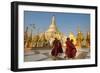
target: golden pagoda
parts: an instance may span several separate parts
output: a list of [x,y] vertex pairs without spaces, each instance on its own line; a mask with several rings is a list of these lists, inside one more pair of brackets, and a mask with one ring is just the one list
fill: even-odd
[[51,22],[51,23],[47,31],[45,33],[47,41],[48,40],[51,38],[56,38],[60,39],[60,32],[59,32],[57,27],[56,24],[55,16],[53,16]]
[[78,28],[78,33],[76,39],[76,47],[78,48],[82,48],[82,44],[84,37],[83,38],[83,33],[81,32],[79,26]]
[[33,36],[33,42],[35,38],[36,40],[36,38],[38,39],[34,42],[33,43],[34,47],[46,47],[50,46],[48,47],[52,46],[52,42],[54,39],[55,38],[56,38],[62,42],[63,43],[65,43],[66,37],[64,34],[59,31],[57,27],[56,22],[55,16],[52,16],[51,24],[50,25],[47,30],[48,31],[45,31],[37,35],[38,37],[38,38],[35,36]]
[[86,47],[89,48],[90,48],[90,32],[87,32],[86,39]]
[[73,33],[74,32],[70,32],[69,37],[72,41],[73,39],[73,44],[76,45],[76,38]]
[[54,40],[54,38],[56,38],[61,41],[62,45],[64,44],[62,43],[65,43],[67,37],[62,33],[61,33],[57,27],[56,23],[56,19],[55,16],[53,16],[51,22],[51,23],[48,29],[45,33],[45,38],[50,42]]
[[51,48],[52,47],[52,43],[55,38],[56,38],[61,41],[63,47],[63,44],[65,44],[66,38],[66,36],[58,30],[57,26],[56,25],[56,21],[55,16],[53,16],[51,22],[50,26],[48,27],[47,31],[45,31],[36,35],[32,35],[32,29],[30,35],[28,32],[28,27],[24,33],[24,47],[26,51],[29,50],[33,49],[34,48],[41,48],[46,47]]

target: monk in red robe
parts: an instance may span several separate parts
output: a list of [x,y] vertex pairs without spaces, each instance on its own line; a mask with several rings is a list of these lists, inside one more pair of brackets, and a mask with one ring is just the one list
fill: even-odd
[[51,55],[55,57],[56,57],[60,54],[58,53],[63,53],[62,46],[60,40],[59,41],[56,37],[55,40],[53,42],[53,48],[51,52]]
[[63,53],[62,45],[59,39],[58,42],[58,49],[60,54]]
[[71,38],[67,38],[66,44],[66,48],[65,55],[69,58],[74,58],[76,56],[76,52],[77,52],[75,47],[73,43],[71,42],[74,41],[69,39]]

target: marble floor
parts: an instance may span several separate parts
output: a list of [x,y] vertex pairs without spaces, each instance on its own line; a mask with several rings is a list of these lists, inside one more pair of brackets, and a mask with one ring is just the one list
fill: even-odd
[[[24,53],[24,61],[27,62],[40,61],[45,61],[56,60],[51,56],[50,52],[51,54],[51,50],[49,49],[42,49],[44,48],[40,49],[41,48],[33,50],[32,50]],[[90,49],[88,48],[80,48],[82,49],[77,49],[77,51],[75,59],[85,59],[90,58]],[[60,55],[57,59],[58,60],[68,60],[68,58],[65,59],[64,56],[64,54]]]

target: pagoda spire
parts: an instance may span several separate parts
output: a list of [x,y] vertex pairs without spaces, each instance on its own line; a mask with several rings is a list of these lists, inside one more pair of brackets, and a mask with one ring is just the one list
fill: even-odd
[[57,32],[56,20],[54,15],[53,14],[51,21],[51,23],[47,31],[48,32],[52,32],[50,33],[54,32]]
[[52,18],[51,24],[56,25],[56,22],[54,14]]

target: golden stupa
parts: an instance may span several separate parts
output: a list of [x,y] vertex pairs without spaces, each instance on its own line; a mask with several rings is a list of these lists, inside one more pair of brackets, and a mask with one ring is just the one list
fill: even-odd
[[72,33],[74,32],[70,32],[69,37],[72,41],[73,39],[73,44],[76,45],[76,38],[74,34]]
[[[28,33],[27,35],[26,33],[28,32],[26,30],[24,37],[25,39],[23,40],[25,41],[24,46],[26,48],[31,48],[29,49],[35,48],[42,47],[40,48],[44,47],[48,47],[52,46],[52,41],[53,43],[54,38],[56,38],[61,41],[61,42],[63,46],[63,42],[64,44],[66,40],[66,36],[58,30],[56,23],[55,15],[54,17],[53,15],[50,26],[48,27],[47,31],[45,31],[39,34],[32,36],[32,35],[31,33],[29,37],[27,37]],[[28,43],[32,44],[32,46],[28,46]],[[26,41],[26,40],[27,40],[27,44]],[[28,38],[26,39],[26,38],[26,37]],[[30,40],[31,38],[31,42]]]
[[80,49],[81,47],[82,49],[82,46],[84,38],[82,31],[81,33],[79,26],[78,28],[78,33],[76,37],[76,48]]
[[87,32],[86,39],[86,47],[89,48],[90,48],[90,32]]

